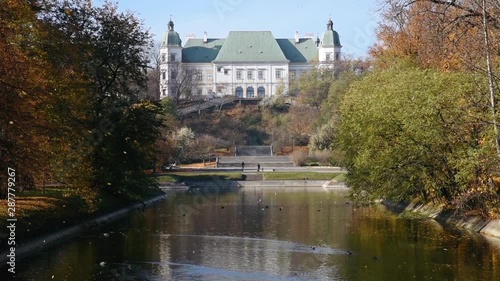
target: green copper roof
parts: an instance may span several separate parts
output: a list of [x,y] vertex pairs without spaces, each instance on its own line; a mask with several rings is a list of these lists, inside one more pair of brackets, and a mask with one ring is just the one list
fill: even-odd
[[318,59],[318,50],[315,43],[313,39],[309,38],[301,38],[297,44],[294,39],[276,39],[276,40],[284,54],[289,61],[293,63],[304,63],[313,61]]
[[214,62],[288,62],[288,61],[274,37],[270,31],[231,31],[228,36]]
[[162,46],[179,46],[181,47],[182,42],[179,35],[174,29],[174,23],[171,18],[170,21],[168,23],[168,31],[169,32],[165,33],[162,43]]
[[327,46],[342,47],[340,43],[340,41],[338,33],[335,31],[330,29],[326,31],[325,32],[323,39],[322,46]]
[[171,30],[166,33],[165,34],[162,42],[162,46],[181,46],[182,42],[178,33],[173,30]]
[[208,63],[213,61],[217,56],[225,40],[223,39],[208,39],[206,44],[203,41],[203,39],[192,39],[188,39],[182,51],[182,61],[190,63]]

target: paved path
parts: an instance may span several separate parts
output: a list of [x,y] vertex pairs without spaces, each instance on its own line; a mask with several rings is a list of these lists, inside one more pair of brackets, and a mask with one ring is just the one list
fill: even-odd
[[[345,169],[341,167],[324,167],[264,167],[263,172],[307,172],[330,173],[348,173]],[[184,168],[171,170],[174,172],[176,171],[189,172],[207,173],[220,172],[242,172],[242,168],[229,167],[225,168]],[[243,171],[244,173],[257,172],[255,168],[245,168]]]

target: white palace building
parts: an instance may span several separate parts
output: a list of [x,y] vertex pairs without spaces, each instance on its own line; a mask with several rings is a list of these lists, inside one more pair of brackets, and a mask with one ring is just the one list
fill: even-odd
[[310,35],[301,38],[297,31],[294,38],[276,39],[270,31],[231,31],[226,38],[208,38],[206,31],[203,38],[189,38],[183,47],[179,34],[174,29],[174,24],[171,19],[168,24],[168,29],[162,42],[160,53],[161,66],[160,89],[161,98],[174,97],[180,82],[179,77],[185,69],[195,70],[196,79],[195,88],[191,90],[194,95],[218,96],[231,95],[240,98],[261,98],[276,94],[279,87],[287,91],[290,80],[300,76],[304,72],[315,66],[333,68],[340,59],[341,55],[341,46],[338,33],[333,29],[333,23],[330,18],[327,23],[327,29],[324,33],[321,40]]

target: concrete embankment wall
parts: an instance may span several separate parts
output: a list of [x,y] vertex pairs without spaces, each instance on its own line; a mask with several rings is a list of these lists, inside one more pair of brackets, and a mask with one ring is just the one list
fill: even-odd
[[[95,229],[100,226],[105,225],[125,216],[129,213],[134,211],[138,211],[157,203],[166,199],[166,195],[163,194],[141,203],[137,203],[133,205],[99,217],[87,220],[77,225],[52,233],[46,235],[16,246],[15,256],[16,258],[16,262],[21,258],[27,256],[32,253],[68,240],[70,238],[74,237],[83,232]],[[4,264],[8,260],[7,255],[9,254],[8,250],[0,253],[0,263]]]
[[234,189],[245,188],[282,188],[286,189],[301,188],[313,188],[336,189],[347,189],[346,185],[340,182],[320,180],[280,180],[258,181],[228,181],[223,180],[219,181],[204,181],[190,182],[179,184],[160,184],[161,188],[166,190],[171,189],[194,188],[230,188]]
[[390,209],[395,209],[399,212],[405,211],[416,212],[444,223],[453,224],[463,228],[468,229],[481,234],[497,238],[500,238],[500,219],[494,219],[486,220],[479,217],[462,218],[455,216],[453,212],[446,212],[442,210],[442,208],[436,206],[411,203],[405,206],[397,204],[387,203],[386,204]]

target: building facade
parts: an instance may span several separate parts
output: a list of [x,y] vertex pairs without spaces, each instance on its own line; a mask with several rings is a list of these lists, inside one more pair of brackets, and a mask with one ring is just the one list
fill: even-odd
[[296,31],[294,38],[286,39],[276,39],[270,31],[231,31],[226,38],[208,38],[206,31],[203,38],[188,38],[186,43],[183,47],[179,34],[175,31],[173,20],[168,21],[168,29],[161,44],[160,57],[161,63],[160,92],[161,98],[176,97],[189,94],[194,95],[217,96],[231,95],[241,98],[261,98],[274,95],[279,91],[287,91],[290,81],[296,78],[313,67],[321,67],[334,68],[341,58],[341,46],[338,33],[333,29],[333,22],[330,18],[327,23],[327,29],[322,36],[323,40],[309,36],[301,38]]

